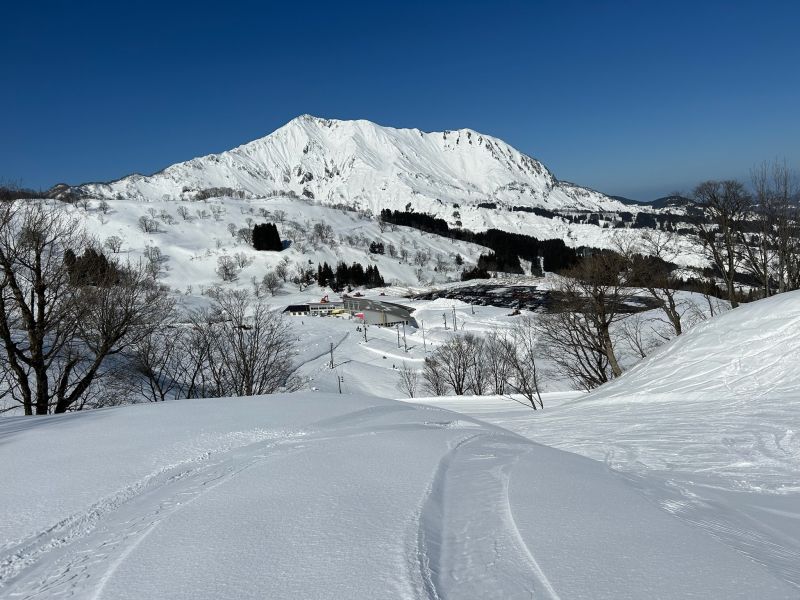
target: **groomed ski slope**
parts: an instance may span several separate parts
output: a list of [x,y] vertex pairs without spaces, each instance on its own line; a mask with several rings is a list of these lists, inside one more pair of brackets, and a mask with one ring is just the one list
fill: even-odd
[[792,598],[798,592],[759,565],[657,507],[626,480],[598,462],[537,444],[510,432],[448,411],[371,397],[306,393],[284,396],[167,402],[32,419],[8,418],[0,422],[0,588],[2,598],[444,598]]
[[743,306],[701,324],[656,351],[620,378],[588,395],[577,393],[545,395],[545,411],[534,412],[506,398],[441,398],[419,401],[454,410],[500,425],[538,442],[588,456],[622,473],[658,506],[762,564],[783,579],[800,588],[800,367],[800,292],[790,292]]

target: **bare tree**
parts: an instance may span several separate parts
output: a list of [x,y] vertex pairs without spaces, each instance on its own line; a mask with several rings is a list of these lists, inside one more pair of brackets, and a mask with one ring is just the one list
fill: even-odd
[[226,211],[224,207],[218,204],[212,204],[210,207],[211,212],[216,222],[217,221],[221,221]]
[[551,312],[539,315],[537,326],[541,343],[548,357],[553,364],[555,373],[566,378],[586,390],[591,390],[610,380],[613,376],[602,344],[597,338],[596,332],[587,316],[579,311],[574,311],[564,306],[557,306]]
[[172,396],[180,397],[181,388],[180,383],[180,374],[182,370],[180,366],[181,334],[178,324],[165,322],[162,327],[152,329],[147,335],[143,336],[133,348],[132,357],[134,370],[139,374],[139,394],[151,402],[164,401]]
[[720,273],[725,284],[728,298],[733,309],[738,306],[735,288],[735,278],[741,263],[740,244],[744,221],[751,201],[743,185],[734,179],[724,181],[707,181],[700,184],[694,189],[694,196],[703,206],[705,218],[699,221],[699,233],[708,258]]
[[181,333],[175,337],[177,348],[173,355],[177,359],[174,364],[175,371],[172,378],[179,382],[179,389],[175,392],[180,397],[190,398],[207,397],[214,394],[214,388],[208,365],[211,358],[211,337],[208,333],[208,323],[213,322],[210,310],[200,310],[190,315],[188,328],[176,330]]
[[615,252],[606,252],[583,259],[576,267],[565,272],[553,290],[554,303],[549,313],[540,315],[537,321],[537,328],[540,341],[559,374],[568,378],[586,389],[592,389],[622,374],[611,334],[611,326],[625,316],[625,301],[633,292],[627,285],[629,275],[624,258]]
[[627,245],[618,238],[615,249],[629,261],[632,283],[641,286],[658,304],[676,335],[681,335],[683,328],[682,318],[690,307],[690,303],[681,299],[678,290],[680,282],[674,274],[675,263],[682,251],[679,238],[674,234],[660,230],[644,230],[637,245]]
[[145,268],[147,272],[153,279],[157,279],[162,273],[168,260],[168,259],[162,252],[158,246],[148,246],[145,247],[143,255],[146,261]]
[[243,243],[252,246],[252,227],[244,227],[246,228],[241,228],[237,230],[236,234],[236,238]]
[[399,373],[399,384],[400,390],[404,392],[408,397],[413,398],[416,396],[420,381],[420,373],[415,369],[409,368],[404,361]]
[[175,224],[176,221],[170,212],[166,209],[162,209],[159,214],[159,219],[166,224],[171,225]]
[[264,276],[261,283],[269,292],[271,296],[275,296],[283,287],[283,281],[278,275],[275,271],[268,271]]
[[539,345],[539,330],[532,316],[525,316],[516,322],[509,336],[504,337],[499,340],[498,348],[501,352],[507,366],[509,386],[527,399],[533,409],[536,410],[538,400],[539,408],[543,409],[543,402],[540,391],[540,378],[537,362],[537,357],[540,350]]
[[177,210],[177,214],[182,218],[182,220],[186,221],[190,220],[190,213],[189,209],[185,206],[181,205],[179,205],[176,210]]
[[482,389],[481,377],[476,371],[476,358],[480,352],[480,340],[472,333],[454,335],[449,341],[438,347],[434,354],[435,359],[443,379],[456,395],[462,395],[477,388]]
[[222,280],[227,282],[236,281],[238,278],[239,270],[235,260],[233,257],[226,255],[220,255],[217,260],[217,266],[216,273]]
[[295,266],[292,282],[297,285],[300,291],[302,291],[310,285],[313,281],[314,276],[313,271],[302,263],[298,262]]
[[765,297],[796,287],[798,255],[800,236],[798,230],[800,222],[797,206],[793,199],[797,192],[797,177],[784,162],[776,161],[772,163],[763,163],[751,171],[755,204],[748,225],[741,233],[742,266],[744,270],[759,281]]
[[273,393],[282,389],[295,390],[299,380],[294,376],[293,358],[296,352],[294,338],[288,324],[281,314],[270,310],[270,306],[258,301],[252,302],[247,292],[229,291],[220,294],[210,311],[195,313],[192,319],[193,327],[203,339],[203,346],[208,349],[204,369],[209,373],[205,380],[215,396],[247,396]]
[[497,331],[492,331],[485,337],[485,346],[484,359],[489,381],[489,385],[492,393],[501,395],[505,394],[508,383],[511,377],[511,366],[506,356],[507,342],[507,336],[499,334]]
[[142,215],[138,220],[138,226],[141,231],[145,233],[151,233],[158,232],[158,223],[155,218],[146,215]]
[[662,331],[658,326],[664,327],[664,322],[653,318],[648,318],[641,313],[637,313],[628,316],[620,322],[618,329],[620,337],[633,353],[637,354],[640,358],[644,358],[662,343],[671,338],[670,331]]
[[484,395],[489,387],[491,380],[491,376],[487,364],[485,338],[471,334],[466,334],[471,352],[471,362],[469,374],[468,390],[475,395]]
[[81,313],[77,321],[77,336],[69,344],[65,359],[60,365],[60,374],[55,396],[57,401],[54,412],[58,413],[73,409],[75,404],[80,401],[98,375],[105,360],[111,356],[120,355],[155,328],[161,327],[172,306],[162,289],[155,284],[142,267],[129,265],[120,271],[120,280],[111,284],[80,287],[76,298]]
[[115,236],[109,236],[104,242],[104,246],[109,249],[113,253],[119,253],[121,249],[123,242],[122,238]]
[[290,259],[286,256],[284,256],[275,268],[275,273],[281,278],[284,283],[288,281]]
[[110,210],[110,204],[104,199],[102,199],[98,204],[98,210],[103,214],[107,214]]
[[559,288],[566,309],[581,313],[587,320],[593,332],[594,341],[606,356],[614,377],[619,377],[622,373],[614,348],[610,332],[611,325],[621,319],[625,313],[625,301],[633,294],[633,290],[627,286],[630,275],[625,259],[615,252],[603,252],[585,258],[576,266],[565,272]]
[[93,384],[102,375],[104,363],[108,357],[122,353],[155,326],[163,313],[164,294],[146,275],[141,267],[116,265],[105,280],[97,273],[93,282],[74,282],[65,255],[65,251],[77,252],[88,247],[88,238],[76,220],[70,218],[57,208],[40,203],[30,204],[15,202],[0,206],[0,337],[5,355],[4,360],[13,379],[13,396],[27,414],[59,413],[83,407]]
[[244,252],[239,252],[234,255],[234,259],[238,268],[243,269],[252,264],[253,260],[251,256]]
[[434,396],[444,396],[447,392],[447,383],[440,368],[440,364],[437,358],[435,356],[426,358],[422,375],[427,392]]
[[775,161],[772,168],[772,186],[773,204],[775,208],[775,233],[777,249],[777,256],[776,275],[778,282],[778,291],[783,292],[800,288],[800,207],[798,203],[800,199],[798,177],[797,173],[788,168],[785,162],[781,163]]

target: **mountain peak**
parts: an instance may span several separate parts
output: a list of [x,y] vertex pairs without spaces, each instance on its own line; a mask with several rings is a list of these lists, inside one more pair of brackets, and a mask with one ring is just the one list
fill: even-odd
[[160,199],[165,197],[191,199],[201,191],[248,197],[302,197],[323,204],[344,204],[378,213],[382,208],[403,208],[410,205],[417,211],[435,211],[445,205],[476,205],[489,203],[510,208],[514,206],[538,206],[549,209],[606,210],[625,209],[620,202],[588,189],[562,184],[539,162],[498,139],[469,129],[435,132],[385,127],[366,120],[343,121],[302,114],[269,135],[225,152],[204,156],[171,166],[151,176],[129,176],[114,182],[77,186],[74,190],[83,195],[108,198]]

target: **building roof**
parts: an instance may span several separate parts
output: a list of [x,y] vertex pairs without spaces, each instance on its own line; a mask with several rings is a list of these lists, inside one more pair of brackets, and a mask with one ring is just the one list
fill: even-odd
[[283,312],[309,312],[309,304],[300,304],[298,305],[289,305],[285,308]]

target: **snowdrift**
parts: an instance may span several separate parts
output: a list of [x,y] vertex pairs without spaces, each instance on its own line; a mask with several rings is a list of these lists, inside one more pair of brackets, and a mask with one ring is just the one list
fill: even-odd
[[268,397],[168,402],[41,418],[8,418],[0,423],[0,597],[157,598],[635,598],[658,597],[790,598],[797,593],[762,567],[654,506],[626,481],[597,462],[537,444],[502,429],[444,410],[363,396],[300,394]]
[[[778,577],[800,589],[800,373],[800,292],[791,292],[743,306],[705,322],[666,345],[617,380],[587,395],[546,396],[544,411],[533,412],[503,398],[432,398],[425,403],[456,410],[508,428],[535,441],[593,458],[622,473],[657,506],[770,569]],[[721,591],[712,597],[726,597]]]
[[660,348],[620,378],[604,386],[586,398],[587,402],[618,401],[697,400],[741,401],[756,408],[759,401],[768,398],[784,398],[788,402],[800,403],[800,291],[795,291],[741,306],[704,323]]

